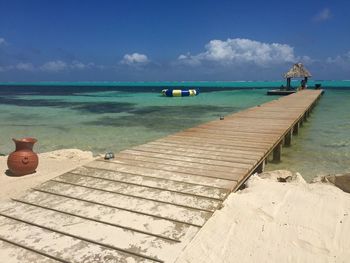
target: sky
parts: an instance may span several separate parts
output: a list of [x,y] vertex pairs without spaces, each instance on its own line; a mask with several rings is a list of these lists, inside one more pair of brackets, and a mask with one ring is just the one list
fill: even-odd
[[0,0],[0,81],[173,81],[192,81],[207,80],[211,81],[262,80],[281,80],[282,76],[294,63],[301,62],[311,71],[314,79],[350,79],[350,1],[340,0],[327,1],[321,0],[288,1],[212,0],[127,0],[121,1],[57,0]]

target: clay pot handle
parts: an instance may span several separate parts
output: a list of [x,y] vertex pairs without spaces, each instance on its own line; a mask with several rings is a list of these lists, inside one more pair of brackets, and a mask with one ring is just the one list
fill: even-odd
[[28,164],[29,162],[29,161],[28,157],[23,157],[22,162],[24,164]]

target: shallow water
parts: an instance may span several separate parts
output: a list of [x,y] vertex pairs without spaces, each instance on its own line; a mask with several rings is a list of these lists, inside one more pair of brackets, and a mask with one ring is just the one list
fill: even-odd
[[205,92],[195,97],[186,97],[174,98],[162,97],[159,92],[126,92],[117,90],[101,91],[95,88],[95,92],[59,93],[56,88],[50,93],[37,92],[23,91],[16,93],[13,89],[11,93],[0,97],[1,143],[0,153],[8,153],[13,150],[13,144],[9,138],[31,136],[38,138],[39,142],[36,147],[37,152],[43,152],[63,148],[76,148],[93,151],[95,153],[103,153],[110,150],[116,151],[147,142],[189,127],[218,118],[222,115],[226,115],[267,101],[272,98],[265,96],[265,90],[249,91],[240,90]]
[[[111,87],[31,87],[19,88],[13,87],[0,87],[0,120],[1,124],[0,147],[0,153],[8,154],[15,148],[11,139],[30,136],[36,137],[39,141],[35,147],[36,152],[44,152],[64,148],[76,148],[101,153],[108,151],[117,151],[147,142],[210,120],[260,104],[275,98],[266,95],[266,89],[244,90],[228,90],[209,88],[196,97],[170,98],[160,96],[161,87],[136,89],[129,92],[125,88]],[[325,94],[300,132],[294,139],[292,147],[283,149],[282,162],[278,164],[269,164],[266,169],[287,169],[300,172],[308,181],[315,175],[346,172],[350,170],[350,140],[348,134],[350,126],[350,90],[327,90]]]
[[282,169],[288,169],[302,174],[305,179],[309,181],[317,175],[325,175],[329,174],[350,172],[350,138],[349,134],[350,128],[350,91],[342,90],[327,90],[314,110],[308,120],[299,131],[299,135],[294,137],[292,146],[287,148],[283,148],[282,157],[282,162],[278,164],[272,164],[267,165],[267,170]]

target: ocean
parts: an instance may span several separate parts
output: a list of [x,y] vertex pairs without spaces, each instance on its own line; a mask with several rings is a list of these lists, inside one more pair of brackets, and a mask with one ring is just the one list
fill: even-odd
[[[11,138],[34,137],[39,140],[33,149],[38,152],[45,152],[65,148],[75,148],[92,151],[96,154],[111,151],[115,152],[156,139],[199,124],[275,99],[276,97],[266,95],[267,89],[280,86],[285,83],[279,81],[271,82],[266,81],[254,82],[221,82],[147,82],[53,83],[0,83],[0,119],[1,125],[0,154],[8,154],[15,149]],[[350,172],[350,140],[348,134],[350,127],[350,81],[309,81],[309,86],[320,83],[326,92],[308,120],[293,141],[293,147],[283,149],[282,162],[278,164],[268,164],[267,170],[284,169],[300,172],[308,181],[318,175]],[[195,87],[200,89],[200,95],[193,97],[182,97],[170,98],[161,96],[160,91],[169,87]]]

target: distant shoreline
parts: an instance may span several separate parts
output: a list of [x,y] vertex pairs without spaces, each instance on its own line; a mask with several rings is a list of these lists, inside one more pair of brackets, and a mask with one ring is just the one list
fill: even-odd
[[[0,82],[0,87],[7,86],[27,87],[40,86],[65,87],[84,87],[88,86],[97,87],[168,87],[178,87],[217,88],[243,89],[250,88],[264,88],[279,87],[286,84],[284,80],[275,81],[273,81],[167,81],[143,82],[145,81],[131,82],[114,81],[106,82],[89,82],[85,81],[79,82],[57,82],[53,81],[35,82]],[[310,88],[317,84],[321,84],[322,88],[350,88],[350,80],[309,80],[308,84]],[[300,79],[296,79],[291,81],[293,86],[298,86],[300,82]]]

